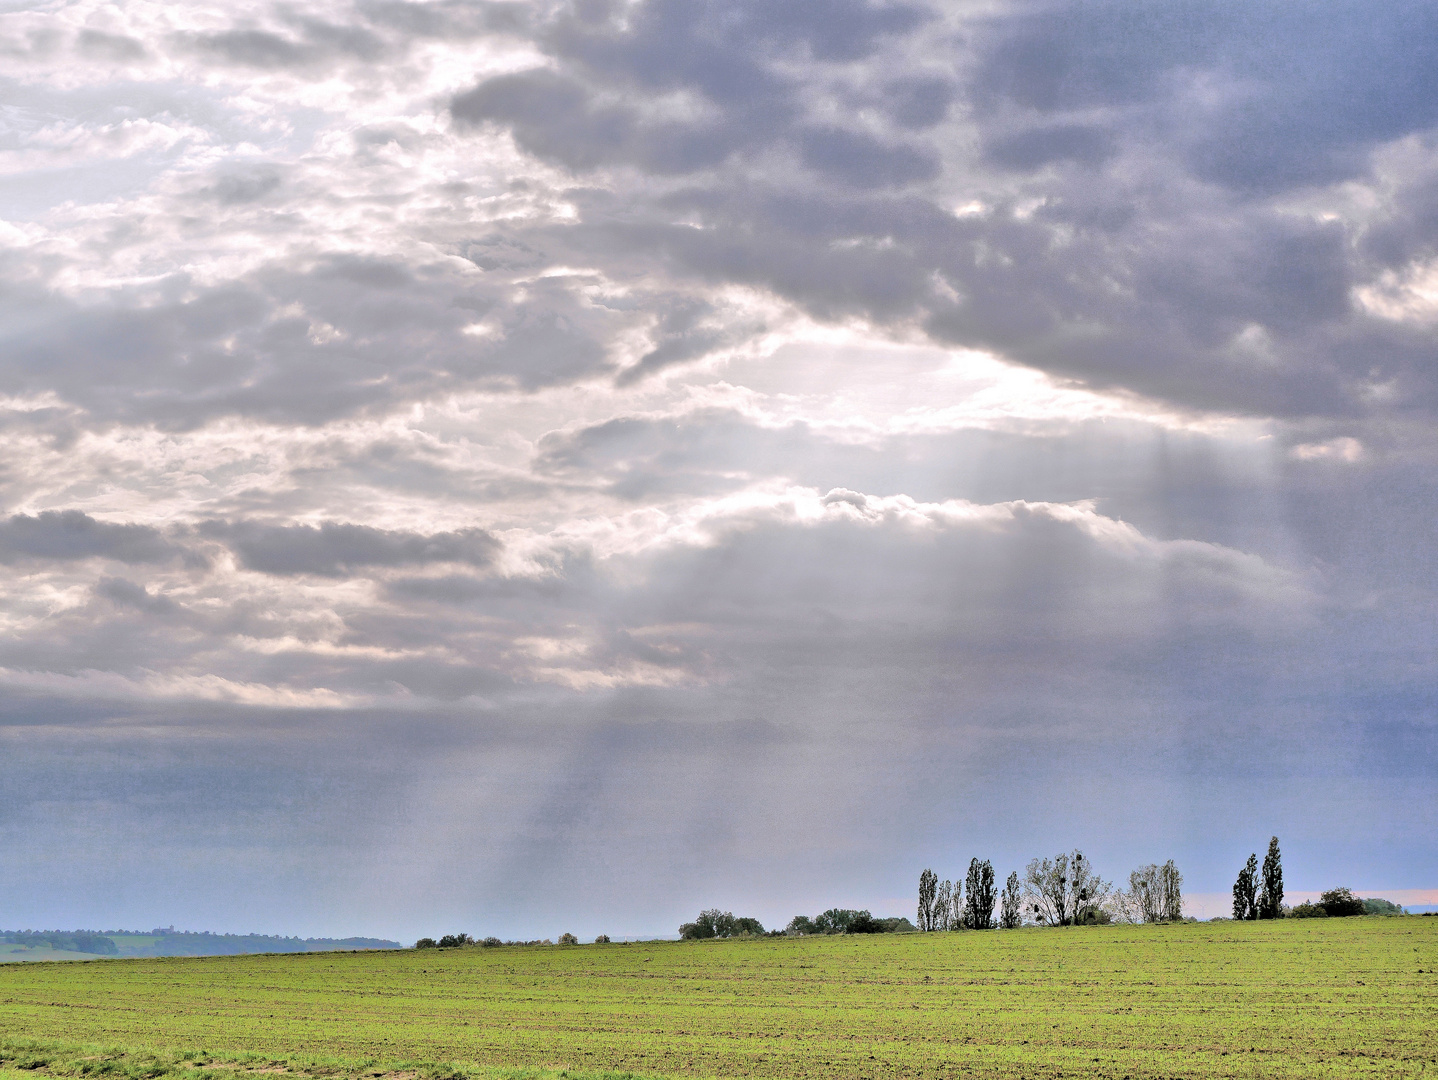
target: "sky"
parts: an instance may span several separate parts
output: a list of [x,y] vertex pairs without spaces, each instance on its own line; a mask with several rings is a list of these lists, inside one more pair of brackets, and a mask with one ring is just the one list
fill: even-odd
[[834,906],[911,916],[921,869],[959,879],[976,856],[1005,876],[1034,858],[1080,847],[1107,880],[1173,857],[1196,914],[1220,914],[1243,861],[1279,835],[1291,897],[1341,885],[1412,904],[1438,902],[1435,578],[1438,558],[1438,7],[1422,2],[1143,0],[291,0],[0,0],[0,927],[177,928],[337,936],[664,934],[711,906],[778,924]]

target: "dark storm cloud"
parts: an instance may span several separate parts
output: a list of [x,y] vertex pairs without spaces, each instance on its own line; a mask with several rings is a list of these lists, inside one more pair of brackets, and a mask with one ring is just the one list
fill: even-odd
[[245,568],[276,575],[312,574],[339,578],[366,569],[454,562],[480,567],[488,565],[500,548],[498,541],[482,528],[424,535],[342,523],[327,523],[320,525],[270,526],[244,522],[233,523],[209,522],[198,527],[202,536],[222,540],[234,550]]
[[[565,9],[538,35],[541,45],[561,62],[566,74],[540,69],[492,78],[452,100],[452,115],[463,123],[496,122],[510,127],[521,146],[540,157],[580,170],[607,164],[632,164],[655,174],[680,174],[711,167],[735,154],[783,144],[795,149],[806,165],[830,179],[864,188],[902,185],[934,177],[938,163],[926,148],[885,141],[853,129],[804,123],[796,96],[802,85],[769,61],[801,55],[820,61],[854,62],[871,56],[885,37],[914,30],[928,20],[922,9],[907,5],[873,5],[856,0],[819,6],[801,2],[736,4],[685,3],[663,0],[627,10],[608,3]],[[705,117],[687,120],[650,118],[630,100],[682,90],[698,94],[707,108]],[[898,112],[923,123],[944,93],[941,83],[894,84]]]
[[817,171],[858,188],[876,188],[897,187],[935,178],[940,173],[937,156],[925,148],[885,143],[866,134],[837,127],[809,126],[796,131],[796,141],[804,164]]
[[[554,65],[490,79],[453,99],[456,120],[502,124],[535,156],[581,171],[620,164],[689,182],[648,199],[640,188],[612,206],[596,195],[562,244],[627,261],[641,251],[664,254],[675,273],[761,285],[828,319],[853,314],[898,325],[917,321],[940,341],[991,348],[1046,369],[1204,407],[1287,415],[1359,416],[1372,410],[1374,384],[1396,385],[1410,404],[1427,409],[1434,393],[1429,347],[1419,338],[1350,307],[1349,292],[1378,268],[1354,256],[1366,229],[1383,232],[1385,224],[1319,220],[1270,205],[1261,196],[1364,176],[1374,147],[1438,123],[1432,11],[1424,5],[1258,5],[1123,3],[1019,4],[963,22],[957,39],[913,9],[848,6],[838,13],[798,4],[767,15],[745,8],[724,22],[706,5],[641,4],[616,21],[608,7],[560,9],[534,32]],[[816,73],[837,56],[856,64],[837,102],[862,101],[892,124],[887,132],[815,120],[809,103],[832,92]],[[934,200],[929,184],[959,182],[967,170],[988,208],[961,220]],[[771,165],[746,164],[737,183],[732,164],[774,146],[837,186],[829,192]],[[934,69],[906,80],[886,79],[879,53],[899,41],[918,48]],[[705,105],[683,120],[647,105],[678,90]],[[981,156],[967,160],[965,124],[943,123],[955,100],[965,104]],[[1423,195],[1399,191],[1392,212],[1412,221]],[[808,72],[782,61],[798,53],[818,62]],[[894,186],[918,189],[900,200],[882,192]]]
[[[1008,104],[1050,115],[1089,109],[1139,110],[1138,130],[1177,140],[1196,175],[1246,191],[1263,192],[1348,178],[1366,170],[1365,149],[1438,122],[1438,17],[1430,5],[1409,2],[1386,6],[1380,11],[1365,3],[1247,3],[1107,3],[1015,5],[1015,11],[981,25],[978,65],[972,82],[975,104],[996,112]],[[1181,102],[1183,85],[1201,72],[1221,91],[1209,107]]]
[[[1221,216],[1215,206],[1173,218],[1149,218],[1109,193],[1081,185],[1024,217],[1011,199],[982,214],[957,217],[919,198],[849,198],[766,188],[691,188],[666,196],[649,223],[596,198],[564,241],[582,248],[600,245],[623,257],[664,257],[676,272],[714,283],[735,280],[773,290],[825,319],[856,315],[893,325],[919,322],[940,342],[991,349],[1056,372],[1202,407],[1282,415],[1353,414],[1364,411],[1368,384],[1400,374],[1426,384],[1428,349],[1403,329],[1350,309],[1349,291],[1358,279],[1345,226],[1256,209]],[[1253,356],[1241,335],[1252,326],[1261,329],[1272,357]],[[658,213],[702,221],[704,228],[667,224]]]
[[76,510],[46,511],[34,516],[18,514],[0,520],[0,561],[8,564],[21,560],[71,561],[93,558],[111,559],[130,564],[159,564],[178,559],[185,553],[154,527],[135,524],[116,524],[100,521]]
[[[701,312],[714,285],[759,286],[826,320],[858,317],[950,344],[986,348],[1057,373],[1205,409],[1359,419],[1387,407],[1431,409],[1438,392],[1427,333],[1352,305],[1353,290],[1432,251],[1438,232],[1427,180],[1404,175],[1364,220],[1304,213],[1269,202],[1266,193],[1366,174],[1374,147],[1438,121],[1427,86],[1430,14],[1422,7],[1291,6],[1127,3],[1019,5],[956,21],[913,6],[848,2],[835,6],[647,3],[633,6],[376,5],[322,18],[286,9],[264,26],[236,26],[190,42],[236,63],[306,67],[408,54],[411,43],[452,32],[524,34],[550,63],[481,80],[449,101],[458,132],[499,126],[534,156],[585,174],[587,187],[561,193],[579,212],[573,220],[511,218],[475,229],[446,225],[447,247],[486,271],[482,280],[392,255],[319,255],[304,265],[282,259],[200,289],[177,278],[158,300],[121,295],[81,308],[17,273],[5,323],[0,388],[21,394],[52,386],[96,414],[182,425],[225,414],[314,423],[480,384],[531,390],[609,373],[624,385],[741,343],[761,326]],[[321,192],[296,180],[292,165],[223,167],[196,193],[282,237],[290,209]],[[620,363],[637,319],[587,296],[580,278],[525,276],[558,264],[589,267],[645,297],[627,308],[657,313],[646,349]],[[354,163],[375,166],[391,149],[420,154],[427,136],[405,124],[353,129]]]
[[1073,124],[1033,128],[994,138],[987,144],[985,151],[990,160],[1006,168],[1029,171],[1056,161],[1073,161],[1092,166],[1100,164],[1115,153],[1112,134],[1102,128]]
[[958,85],[951,78],[935,75],[919,75],[879,84],[872,93],[861,99],[864,104],[879,108],[886,112],[900,128],[912,130],[922,130],[933,127],[944,119],[959,93]]

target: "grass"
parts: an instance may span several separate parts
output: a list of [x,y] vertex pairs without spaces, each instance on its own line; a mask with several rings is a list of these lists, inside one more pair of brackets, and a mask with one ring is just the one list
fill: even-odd
[[209,1075],[282,1071],[296,1076],[513,1077],[619,1075],[902,1078],[991,1077],[1325,1077],[1438,1075],[1438,919],[1356,919],[713,942],[131,960],[0,966],[0,1069],[75,1077],[97,1075],[101,1061],[117,1076],[143,1078]]
[[328,1058],[303,1059],[292,1056],[233,1055],[198,1052],[133,1051],[122,1048],[50,1044],[29,1040],[0,1043],[0,1051],[12,1065],[0,1068],[0,1080],[36,1080],[37,1076],[90,1080],[255,1080],[277,1077],[283,1080],[332,1080],[351,1076],[367,1080],[582,1080],[659,1080],[624,1071],[600,1070],[573,1071],[548,1068],[513,1068],[478,1066],[462,1072],[450,1066],[415,1063],[396,1068],[377,1068],[371,1063]]

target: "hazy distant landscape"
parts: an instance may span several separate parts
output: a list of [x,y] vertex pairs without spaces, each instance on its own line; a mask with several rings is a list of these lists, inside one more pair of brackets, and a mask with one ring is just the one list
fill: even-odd
[[401,948],[401,943],[376,938],[356,937],[342,939],[289,937],[253,934],[247,935],[176,931],[170,928],[141,932],[111,931],[0,931],[0,961],[64,960],[117,957],[215,956],[260,953],[279,953]]

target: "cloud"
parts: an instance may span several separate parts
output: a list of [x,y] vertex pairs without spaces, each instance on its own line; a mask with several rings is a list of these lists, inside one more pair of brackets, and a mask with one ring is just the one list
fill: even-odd
[[994,139],[986,146],[986,153],[990,160],[1006,168],[1029,171],[1054,162],[1072,161],[1092,166],[1100,165],[1116,152],[1111,133],[1098,127],[1069,124],[1033,128]]
[[110,601],[118,607],[133,609],[165,618],[181,610],[173,601],[166,597],[151,594],[142,586],[123,578],[104,578],[95,586],[95,594]]
[[283,20],[287,24],[283,33],[257,27],[233,28],[217,32],[183,35],[178,39],[183,46],[213,61],[264,70],[312,69],[340,59],[372,63],[383,58],[387,50],[382,39],[365,27],[332,23],[321,19],[292,16]]
[[311,574],[334,577],[348,576],[364,569],[409,566],[437,563],[459,563],[482,568],[492,561],[501,545],[484,529],[471,529],[427,535],[377,529],[361,525],[328,522],[321,525],[266,526],[248,522],[229,523],[209,522],[200,525],[200,535],[223,540],[234,550],[244,568],[275,575]]
[[[1396,4],[1376,19],[1366,6],[1352,2],[1302,8],[1279,3],[1250,4],[1239,14],[1223,4],[1038,4],[1019,4],[981,23],[978,65],[973,80],[976,100],[995,112],[1010,104],[1050,115],[1099,108],[1171,110],[1192,122],[1187,161],[1200,176],[1242,189],[1264,191],[1345,179],[1363,171],[1363,149],[1438,122],[1427,87],[1431,65],[1431,11],[1421,4]],[[1205,107],[1183,99],[1201,72],[1216,90]]]
[[77,46],[84,56],[91,59],[107,60],[119,63],[138,61],[147,59],[149,55],[148,51],[141,42],[129,36],[112,34],[90,28],[80,31],[77,40]]
[[[610,368],[605,324],[633,318],[587,302],[572,279],[545,279],[528,285],[523,298],[499,297],[484,283],[470,280],[464,269],[441,261],[415,266],[391,258],[332,255],[303,266],[269,265],[244,278],[152,304],[84,306],[54,297],[12,300],[12,311],[30,310],[10,323],[8,362],[0,362],[0,383],[21,394],[43,386],[62,387],[68,399],[96,414],[184,426],[212,416],[249,415],[289,421],[317,421],[460,387],[499,381],[531,387],[572,380]],[[222,179],[214,190],[223,202],[249,203],[276,188],[269,180]],[[500,327],[492,339],[478,340],[462,333],[479,309]]]
[[[771,62],[800,50],[819,62],[858,62],[873,56],[887,36],[911,31],[929,20],[926,11],[914,5],[872,5],[858,0],[830,6],[823,14],[804,4],[696,5],[661,1],[630,12],[619,29],[616,9],[562,10],[540,34],[540,44],[574,76],[543,68],[493,78],[454,98],[450,112],[461,123],[495,122],[508,126],[521,146],[540,157],[580,170],[627,163],[656,174],[685,174],[713,167],[734,155],[785,145],[797,151],[805,165],[831,179],[863,188],[903,185],[935,177],[939,164],[927,149],[882,141],[866,133],[839,126],[805,123],[795,96],[801,85]],[[897,112],[910,117],[909,126],[924,126],[946,97],[946,84],[933,80],[890,84]],[[650,110],[596,95],[593,88],[612,92],[624,87],[640,92],[628,100],[653,103]],[[689,95],[667,115],[662,103],[666,94]]]
[[[952,89],[916,31],[856,37],[854,56],[874,57],[904,39],[917,59],[937,66],[924,85],[938,106],[885,134],[815,121],[810,103],[835,92],[815,64],[802,85],[762,47],[749,49],[743,89],[716,80],[702,64],[672,60],[720,47],[701,18],[679,18],[662,5],[645,5],[621,28],[561,17],[543,43],[553,66],[492,79],[454,100],[456,119],[505,124],[526,151],[580,171],[625,164],[656,175],[686,174],[692,186],[626,204],[621,219],[596,202],[576,225],[583,243],[662,251],[672,266],[706,281],[738,279],[779,293],[824,319],[857,315],[900,327],[918,323],[940,340],[991,349],[1053,371],[1201,407],[1347,416],[1365,412],[1374,357],[1387,351],[1415,405],[1430,393],[1413,384],[1407,349],[1351,309],[1347,298],[1370,270],[1353,260],[1351,242],[1363,224],[1294,215],[1255,196],[1362,177],[1375,147],[1431,126],[1421,90],[1425,36],[1405,40],[1417,10],[1392,11],[1370,24],[1360,9],[1340,5],[1314,17],[1263,5],[1234,20],[1227,9],[1207,5],[1015,5],[972,20],[963,67],[973,129],[950,123],[916,144],[900,132],[941,121]],[[803,177],[777,163],[744,165],[742,184],[732,183],[733,156],[781,145],[843,189],[930,185],[902,201],[808,190]],[[854,92],[896,118],[915,91],[861,69]],[[939,192],[966,178],[986,194],[990,212],[958,220],[941,207]],[[690,119],[645,119],[637,102],[681,92],[705,103]],[[1255,364],[1245,353],[1249,330],[1261,328],[1274,363]],[[1172,204],[1142,194],[1159,177],[1190,194]],[[816,42],[824,30],[796,11],[785,27]],[[1055,175],[1018,187],[1002,174],[1057,167]],[[958,149],[976,135],[996,176]],[[1368,54],[1401,57],[1396,66],[1361,63]],[[1381,120],[1366,112],[1374,99],[1388,101]],[[1312,56],[1335,58],[1318,75]],[[763,99],[761,119],[741,111]],[[1067,167],[1102,172],[1102,183]],[[799,254],[825,248],[822,261]]]
[[[6,911],[51,926],[62,895],[77,925],[109,924],[116,868],[167,865],[166,912],[127,900],[142,926],[229,912],[260,862],[284,885],[257,909],[286,931],[332,933],[339,909],[363,932],[432,933],[436,925],[535,937],[580,888],[607,932],[666,930],[700,906],[893,909],[919,866],[981,854],[1005,865],[1079,843],[1113,872],[1173,855],[1203,889],[1224,888],[1256,822],[1295,841],[1295,872],[1427,874],[1436,852],[1421,829],[1431,767],[1438,212],[1431,12],[1422,6],[1006,1],[1000,3],[376,0],[157,7],[122,0],[102,7],[10,5],[0,17],[7,108],[0,196],[0,498],[0,736],[10,823],[33,861],[3,883]],[[1322,787],[1339,810],[1315,825],[1310,793]],[[1375,844],[1372,815],[1400,823]]]
[[109,559],[129,564],[154,564],[171,562],[183,555],[182,549],[171,542],[157,528],[136,524],[116,524],[98,520],[77,510],[41,512],[37,515],[16,514],[0,521],[0,562],[11,564],[23,560],[71,561],[95,558]]

